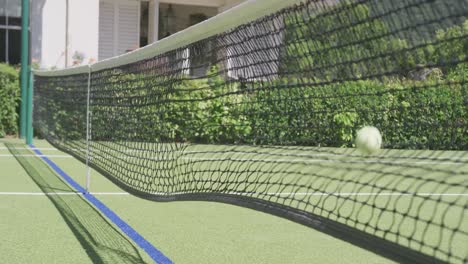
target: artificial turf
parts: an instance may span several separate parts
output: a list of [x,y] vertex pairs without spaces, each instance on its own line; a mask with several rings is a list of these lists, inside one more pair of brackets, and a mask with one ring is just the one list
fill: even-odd
[[[129,195],[97,195],[102,201],[173,261],[177,263],[335,263],[349,262],[370,263],[389,263],[390,261],[372,253],[309,228],[281,218],[253,210],[226,204],[207,202],[181,202],[159,203],[142,199]],[[108,263],[141,263],[150,261],[149,257],[126,238],[109,222],[79,196],[53,196],[55,200],[42,196],[5,196],[0,196],[3,211],[2,224],[0,228],[5,246],[0,248],[3,259],[10,263],[26,262],[47,263],[81,263],[102,261]],[[9,184],[1,184],[1,192],[38,192],[42,191],[29,173],[12,157],[3,157],[1,161],[3,166],[2,181]],[[85,166],[74,159],[55,155],[67,155],[55,150],[42,150],[47,155],[67,173],[81,184],[85,182]],[[91,192],[124,192],[93,170]],[[55,174],[45,169],[39,174],[46,181],[64,188]],[[51,148],[46,142],[36,141],[35,146]],[[42,165],[34,164],[33,168],[37,169]],[[119,258],[115,253],[124,254]],[[34,159],[30,157],[23,160]]]

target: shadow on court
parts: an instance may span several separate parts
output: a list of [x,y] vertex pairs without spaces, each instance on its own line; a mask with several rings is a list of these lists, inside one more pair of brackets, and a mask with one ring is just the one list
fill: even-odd
[[[143,263],[145,262],[135,246],[122,234],[116,229],[93,207],[80,195],[75,195],[47,195],[48,199],[52,202],[83,247],[93,263]],[[4,143],[31,178],[40,188],[45,193],[53,193],[57,191],[74,193],[75,191],[71,188],[63,181],[42,161],[40,157],[24,156],[32,154],[29,150],[24,148],[24,145]]]

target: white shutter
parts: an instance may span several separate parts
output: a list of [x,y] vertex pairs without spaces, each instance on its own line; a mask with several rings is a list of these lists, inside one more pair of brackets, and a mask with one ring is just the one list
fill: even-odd
[[[275,21],[267,21],[257,24],[253,24],[247,29],[235,32],[229,35],[226,41],[228,43],[227,50],[228,59],[227,60],[228,76],[235,79],[258,80],[267,80],[277,78],[279,67],[278,63],[280,54],[280,50],[283,44],[283,34],[279,29],[284,27],[283,23],[280,19]],[[251,39],[250,32],[254,32],[260,37]]]
[[110,1],[100,0],[99,21],[99,60],[123,54],[130,50],[135,49],[139,47],[140,9],[139,2],[132,0],[116,0]]
[[115,28],[114,30],[115,10],[114,3],[111,3],[100,1],[99,8],[99,48],[98,52],[99,52],[98,56],[100,60],[114,56],[115,52]]
[[125,53],[129,50],[133,50],[139,47],[139,1],[127,1],[118,3],[118,19],[117,23],[118,27],[117,51],[118,55]]

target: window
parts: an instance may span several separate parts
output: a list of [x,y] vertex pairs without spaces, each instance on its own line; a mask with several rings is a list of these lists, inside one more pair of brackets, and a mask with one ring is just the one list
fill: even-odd
[[21,0],[0,0],[0,62],[5,62],[9,64],[19,64],[21,55],[20,48],[21,50]]
[[142,1],[140,7],[140,47],[142,47],[148,45],[149,41],[149,2],[145,1]]
[[[283,27],[282,21],[277,20],[272,22],[268,21],[252,25],[248,30],[244,30],[236,31],[225,36],[224,42],[226,46],[226,53],[228,56],[225,67],[230,78],[249,81],[256,80],[266,80],[278,78],[277,77],[279,67],[278,63],[283,40],[283,33],[278,29]],[[251,38],[248,32],[254,32],[258,34],[255,38]]]
[[[160,3],[159,8],[159,27],[158,31],[160,39],[167,37],[177,32],[204,21],[209,18],[216,15],[218,11],[217,8],[204,6],[180,5],[176,4]],[[204,76],[216,60],[216,41],[199,41],[201,42],[194,43],[186,49],[177,53],[176,58],[172,58],[175,63],[181,63],[184,74],[194,77]]]
[[140,45],[140,25],[139,21],[140,17],[140,2],[129,0],[121,0],[115,1],[105,0],[101,0],[99,7],[99,55],[99,60],[123,54],[139,47]]

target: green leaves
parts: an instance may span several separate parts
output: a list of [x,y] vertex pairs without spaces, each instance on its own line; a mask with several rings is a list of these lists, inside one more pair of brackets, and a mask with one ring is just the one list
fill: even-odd
[[12,67],[5,64],[0,64],[0,137],[4,137],[6,135],[12,135],[18,133],[18,119],[19,117],[17,111],[20,102],[20,98],[19,75],[18,70]]
[[333,115],[333,120],[336,124],[337,125],[336,129],[338,129],[340,133],[340,139],[344,142],[350,142],[353,140],[353,136],[355,131],[356,125],[355,125],[358,118],[358,114],[354,112],[344,112]]
[[158,132],[162,140],[182,142],[218,144],[291,145],[347,147],[353,146],[355,130],[365,125],[376,126],[382,131],[386,148],[419,148],[462,149],[467,147],[462,126],[466,123],[467,110],[464,103],[468,87],[452,83],[463,80],[461,74],[467,72],[464,68],[448,75],[452,79],[429,79],[420,81],[392,78],[381,80],[372,80],[350,81],[317,86],[306,84],[297,85],[305,80],[293,79],[279,79],[266,82],[252,82],[248,84],[248,93],[241,92],[238,83],[234,81],[214,82],[209,78],[193,80],[185,80],[174,85],[173,92],[168,95],[168,102],[153,107],[164,113],[163,118],[152,121],[160,123],[157,127],[164,127]]
[[[173,140],[181,142],[187,142],[210,143],[216,142],[237,143],[242,141],[242,137],[250,133],[250,125],[249,121],[242,110],[242,100],[243,94],[234,92],[239,92],[239,83],[228,83],[219,75],[217,67],[212,67],[208,72],[206,78],[196,79],[188,79],[173,84],[173,92],[168,94],[167,102],[154,107],[162,107],[164,112],[163,118],[158,120],[167,131],[172,131]],[[164,138],[164,130],[160,135]]]
[[[466,63],[468,24],[449,21],[434,28],[429,17],[421,16],[407,18],[408,12],[400,5],[407,5],[406,0],[372,5],[367,1],[340,1],[340,3],[323,9],[305,10],[308,14],[297,12],[286,13],[278,18],[284,18],[281,37],[271,62],[280,68],[278,74],[246,79],[229,78],[229,59],[236,55],[241,59],[259,55],[255,53],[242,54],[218,52],[219,65],[213,65],[204,76],[190,76],[174,65],[166,69],[156,67],[141,71],[128,67],[97,73],[96,89],[92,88],[91,103],[93,136],[94,140],[130,140],[148,142],[176,142],[210,144],[290,145],[344,147],[352,146],[355,131],[362,126],[371,125],[381,129],[386,147],[403,148],[466,149],[468,140],[466,131],[468,67]],[[57,104],[56,109],[71,109],[65,118],[56,110],[58,135],[66,127],[73,127],[79,130],[85,119],[76,117],[83,109]],[[62,133],[69,138],[78,139],[80,134]],[[60,85],[55,85],[56,92],[67,92]],[[162,57],[161,62],[170,62]],[[425,6],[430,9],[432,2]]]
[[461,61],[465,60],[468,53],[468,40],[465,35],[468,35],[468,19],[462,24],[464,25],[450,27],[444,30],[437,30],[436,35],[437,44],[434,46],[432,56],[433,61],[442,64],[449,62],[457,61]]

